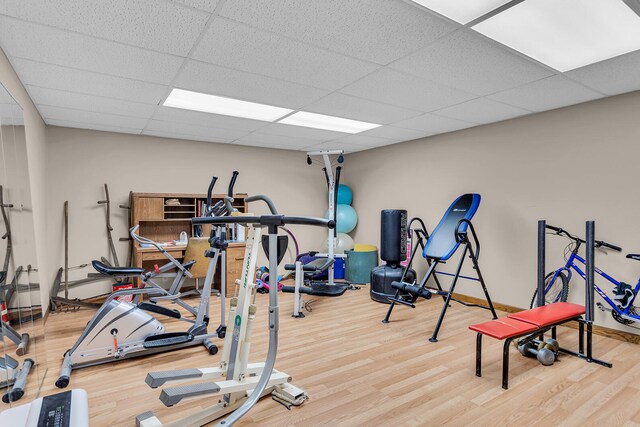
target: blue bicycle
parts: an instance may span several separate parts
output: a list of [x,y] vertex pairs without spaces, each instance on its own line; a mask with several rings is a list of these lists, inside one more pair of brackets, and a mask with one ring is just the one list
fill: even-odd
[[[572,235],[561,228],[546,224],[546,228],[551,230],[557,235],[562,236],[570,240],[565,250],[565,258],[566,262],[564,266],[548,274],[545,278],[545,303],[562,302],[567,301],[569,290],[569,283],[574,271],[586,281],[585,270],[585,259],[578,255],[581,245],[587,243],[582,239]],[[601,311],[609,311],[614,319],[621,324],[628,325],[640,320],[640,315],[634,305],[635,298],[640,290],[640,278],[634,288],[626,283],[618,281],[596,267],[595,272],[613,285],[613,297],[611,298],[599,287],[594,282],[594,289],[611,308],[605,307],[600,301],[596,304]],[[615,245],[602,241],[595,241],[596,248],[600,247],[607,248],[620,252],[621,248]],[[537,304],[537,288],[533,296],[530,307],[534,308]],[[628,254],[626,258],[640,260],[640,254]]]

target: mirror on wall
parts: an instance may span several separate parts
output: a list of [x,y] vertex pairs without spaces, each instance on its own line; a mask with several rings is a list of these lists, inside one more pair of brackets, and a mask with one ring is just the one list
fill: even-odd
[[[22,110],[6,89],[0,83],[0,238],[0,307],[2,314],[0,325],[1,338],[0,345],[0,394],[3,398],[0,404],[0,410],[8,405],[23,403],[16,400],[30,400],[38,394],[39,377],[37,343],[42,336],[42,307],[39,287],[38,268],[35,245],[35,237],[24,122]],[[6,392],[14,391],[6,396]]]

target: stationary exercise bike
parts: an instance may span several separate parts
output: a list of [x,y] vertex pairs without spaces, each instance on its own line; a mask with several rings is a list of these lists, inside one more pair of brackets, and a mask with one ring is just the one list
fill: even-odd
[[[112,293],[94,315],[77,341],[65,354],[59,378],[56,382],[56,387],[63,388],[68,385],[71,371],[75,369],[134,357],[179,349],[201,344],[213,355],[219,350],[210,338],[224,338],[226,330],[223,314],[221,323],[215,333],[208,333],[209,313],[209,302],[214,274],[208,274],[200,294],[200,301],[196,311],[188,306],[175,294],[166,291],[156,284],[139,289],[126,289]],[[111,267],[97,261],[93,262],[94,268],[105,275],[116,276],[125,276],[140,275],[145,284],[151,284],[150,277],[176,267],[178,272],[171,289],[179,288],[182,281],[187,277],[192,277],[190,270],[195,261],[182,264],[169,255],[157,242],[136,235],[137,226],[131,229],[131,237],[141,242],[152,244],[172,262],[154,272],[144,273],[144,269],[132,267]],[[224,240],[224,226],[212,228],[211,249],[204,254],[211,259],[209,269],[214,271],[221,253],[226,248]],[[164,324],[148,313],[153,313],[175,319],[182,320],[193,324],[184,332],[165,332]],[[157,304],[157,300],[167,299],[182,306],[196,316],[194,320],[183,317],[179,311]],[[130,303],[123,301],[117,301],[118,297],[127,296],[138,297],[145,294],[150,297],[149,302]],[[228,211],[206,207],[206,212],[211,213],[215,210],[218,216],[225,216]],[[208,204],[211,205],[211,193],[217,177],[214,177],[208,189]],[[221,302],[224,314],[225,298],[224,291],[226,283],[222,283]],[[234,172],[229,189],[231,195],[238,173]]]

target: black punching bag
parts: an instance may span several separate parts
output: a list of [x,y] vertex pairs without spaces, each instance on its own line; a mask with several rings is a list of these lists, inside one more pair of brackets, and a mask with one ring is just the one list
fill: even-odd
[[406,259],[407,237],[407,233],[406,229],[407,223],[407,210],[390,209],[381,211],[381,259],[392,265],[396,265]]

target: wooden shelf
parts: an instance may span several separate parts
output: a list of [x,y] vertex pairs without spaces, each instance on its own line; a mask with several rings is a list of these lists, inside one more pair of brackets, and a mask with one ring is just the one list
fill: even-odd
[[[192,225],[191,219],[199,215],[207,199],[206,194],[150,193],[133,193],[132,203],[133,219],[133,225],[140,225],[139,234],[160,243],[178,240],[181,232],[186,232],[189,237],[195,237],[197,232],[203,237],[208,237],[212,229],[212,225]],[[234,242],[229,245],[235,255],[227,258],[227,282],[232,285],[241,272],[242,260],[236,260],[243,256],[245,244],[241,242]],[[140,267],[165,260],[163,256],[156,248],[141,248],[136,242],[134,253],[135,266]],[[183,259],[186,246],[182,245],[162,247],[178,259]],[[241,212],[248,212],[247,205],[243,201],[247,194],[234,194],[235,201],[232,205]],[[227,194],[216,194],[211,196],[213,204],[225,199]],[[178,199],[181,204],[165,204],[168,199]],[[220,267],[213,282],[220,284]],[[231,238],[231,233],[226,234]]]

